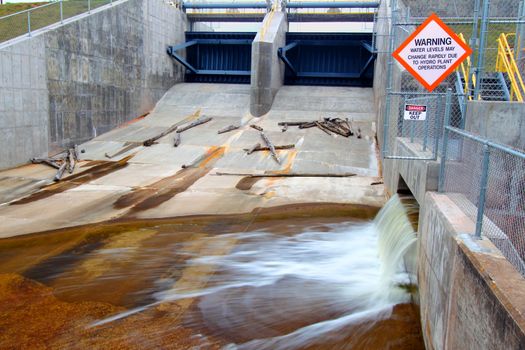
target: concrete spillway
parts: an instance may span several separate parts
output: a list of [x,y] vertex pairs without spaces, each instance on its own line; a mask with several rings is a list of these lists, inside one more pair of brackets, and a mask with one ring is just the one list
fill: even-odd
[[[166,93],[152,113],[80,145],[82,161],[73,174],[56,184],[51,184],[54,170],[44,165],[28,165],[0,173],[2,202],[12,202],[0,208],[0,236],[5,237],[120,218],[137,218],[146,219],[208,214],[213,215],[249,212],[255,209],[301,203],[345,203],[381,206],[384,202],[383,185],[370,185],[378,180],[379,175],[373,122],[372,89],[358,88],[283,87],[277,94],[272,110],[261,118],[253,118],[249,112],[249,85],[178,84]],[[353,119],[353,127],[362,131],[363,138],[328,135],[318,128],[302,129],[291,127],[284,133],[277,122],[318,120],[323,117],[339,117]],[[181,146],[173,148],[173,134],[169,134],[150,147],[142,147],[142,142],[177,123],[184,124],[202,116],[214,118],[210,122],[181,133]],[[278,165],[268,152],[256,152],[247,156],[245,149],[263,141],[257,131],[249,124],[258,124],[275,145],[296,144],[294,149],[277,151],[282,163]],[[241,182],[248,175],[269,174],[310,174],[316,177],[259,177]],[[239,129],[220,135],[217,131],[231,124],[243,124]],[[349,173],[357,175],[349,177],[332,177]],[[50,185],[35,193],[44,184]],[[182,165],[190,165],[189,169],[182,169]]]

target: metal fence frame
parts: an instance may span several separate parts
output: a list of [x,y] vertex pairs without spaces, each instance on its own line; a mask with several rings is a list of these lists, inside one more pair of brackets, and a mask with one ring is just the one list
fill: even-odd
[[[381,154],[383,159],[397,159],[410,161],[431,160],[440,161],[438,190],[457,197],[458,203],[469,217],[475,222],[474,237],[480,239],[482,235],[490,239],[521,274],[525,276],[525,214],[524,204],[525,170],[525,152],[489,140],[464,130],[467,101],[481,99],[482,95],[490,97],[491,87],[483,85],[483,74],[498,70],[495,52],[493,41],[499,33],[516,31],[515,37],[508,36],[519,70],[512,87],[515,91],[525,79],[525,6],[525,0],[519,0],[519,10],[507,12],[514,18],[491,17],[490,0],[475,0],[474,13],[468,17],[441,17],[447,25],[466,30],[466,40],[473,49],[469,69],[459,69],[433,92],[428,93],[409,81],[410,76],[394,70],[396,63],[391,54],[425,18],[411,17],[410,8],[398,7],[398,0],[382,0],[390,3],[390,22],[387,45],[386,86]],[[396,97],[401,96],[447,96],[441,122],[436,124],[436,137],[432,155],[417,153],[409,157],[393,147],[407,144],[407,135],[390,129],[396,126],[403,100]],[[447,183],[460,178],[464,172],[470,172],[468,178],[455,187]],[[453,161],[455,153],[463,157],[472,157]],[[493,204],[501,199],[505,204],[499,208]],[[461,120],[450,120],[457,117],[461,113]],[[509,63],[503,63],[508,73]],[[499,164],[505,165],[505,169],[498,169]],[[472,78],[465,82],[464,75]],[[509,217],[509,225],[503,221]],[[518,2],[510,4],[516,8]],[[506,96],[512,96],[513,92],[508,92]],[[473,149],[477,153],[469,155]],[[461,189],[464,184],[469,189]],[[525,88],[522,94],[525,100]]]
[[[58,5],[58,9],[60,16],[60,21],[49,24],[51,25],[55,23],[59,23],[64,24],[64,0],[58,0],[40,6],[21,11],[1,17],[0,16],[0,21],[1,21],[26,13],[27,15],[27,32],[21,35],[26,35],[31,38],[33,31],[42,27],[32,30],[31,22],[31,14],[44,8]],[[91,13],[92,8],[91,4],[91,0],[85,0],[87,5],[87,11],[81,12],[76,15],[79,15],[85,13]],[[108,0],[108,4],[111,5],[113,4],[113,0]]]

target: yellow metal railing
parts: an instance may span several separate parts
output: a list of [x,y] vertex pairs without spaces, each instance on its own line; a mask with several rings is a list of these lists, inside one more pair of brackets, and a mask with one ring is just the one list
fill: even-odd
[[[458,69],[463,77],[464,81],[464,91],[465,95],[467,95],[469,100],[473,99],[471,94],[469,92],[469,87],[475,88],[476,78],[475,74],[470,74],[471,70],[472,62],[469,55],[460,65],[457,69]],[[458,35],[463,42],[466,43],[463,33],[459,33]]]
[[514,50],[510,46],[508,42],[508,37],[515,36],[515,33],[501,33],[497,41],[498,43],[498,53],[496,63],[496,71],[506,73],[511,83],[510,96],[510,101],[516,101],[523,102],[523,96],[525,93],[525,86],[514,57]]

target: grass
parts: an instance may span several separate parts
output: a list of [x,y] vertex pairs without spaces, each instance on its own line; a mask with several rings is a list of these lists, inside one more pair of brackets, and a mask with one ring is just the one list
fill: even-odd
[[[30,15],[31,25],[31,31],[42,28],[60,21],[60,3],[57,2],[41,8],[36,8],[47,3],[19,3],[0,5],[0,17],[33,8]],[[0,42],[8,40],[28,33],[28,13],[23,13],[0,20]],[[67,0],[63,2],[63,18],[66,19],[88,11],[88,0]],[[91,0],[91,10],[109,3],[111,0]]]
[[11,3],[0,5],[0,17],[1,17],[14,13],[26,10],[32,8],[40,6],[41,6],[47,3],[44,2],[40,2],[36,3]]

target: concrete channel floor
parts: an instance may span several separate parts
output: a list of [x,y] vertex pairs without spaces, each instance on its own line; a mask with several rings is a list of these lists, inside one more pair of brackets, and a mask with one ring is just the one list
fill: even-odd
[[[255,209],[302,203],[344,203],[383,206],[386,192],[380,181],[376,146],[372,89],[343,87],[282,87],[276,97],[272,110],[262,118],[253,118],[249,112],[249,85],[179,84],[169,90],[149,115],[108,132],[80,146],[82,160],[74,173],[56,184],[51,183],[55,170],[43,165],[28,165],[0,172],[0,238],[121,218],[151,219],[203,214],[212,215],[246,213]],[[318,120],[323,117],[336,117],[353,119],[353,126],[362,130],[363,138],[328,135],[318,128],[302,129],[290,126],[284,133],[277,122]],[[176,123],[183,125],[200,117],[213,117],[212,121],[183,132],[180,147],[173,147],[173,133],[159,139],[157,144],[147,147],[142,146],[143,141],[160,133]],[[265,151],[247,155],[244,149],[263,142],[258,132],[249,124],[258,124],[275,145],[296,144],[294,149],[278,151],[280,165]],[[238,130],[218,135],[217,130],[233,124],[243,124]],[[274,177],[283,174],[315,174],[309,177]],[[246,179],[247,175],[273,174],[273,177]],[[350,177],[333,177],[349,173],[356,174]]]

